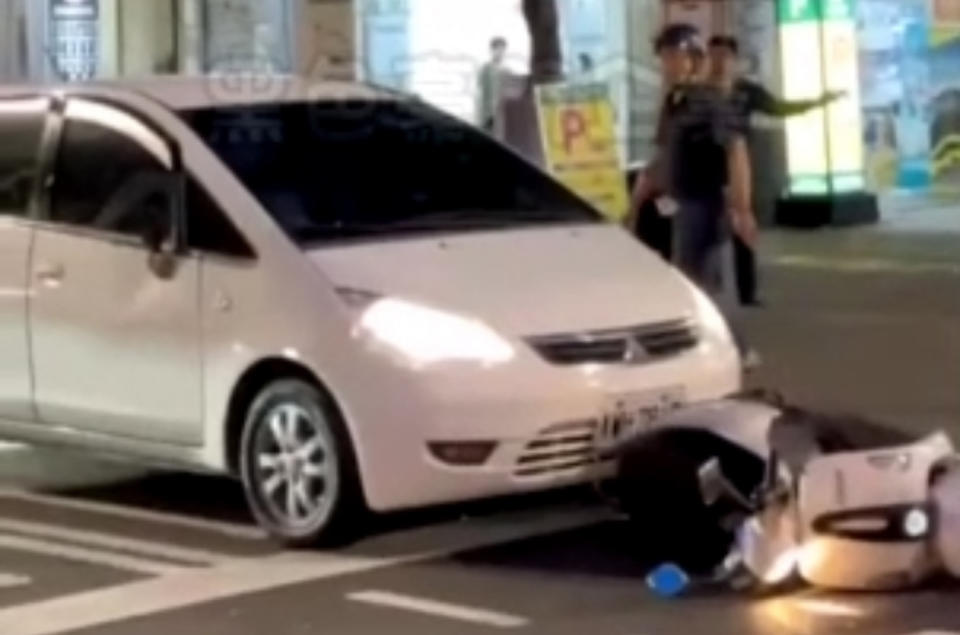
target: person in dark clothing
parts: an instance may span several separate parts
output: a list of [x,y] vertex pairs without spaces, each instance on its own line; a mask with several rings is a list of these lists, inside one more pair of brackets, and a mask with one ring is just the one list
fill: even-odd
[[[844,94],[839,92],[828,92],[815,99],[799,100],[784,100],[774,95],[761,84],[739,76],[738,72],[739,44],[735,37],[719,35],[711,38],[709,45],[709,81],[729,95],[735,116],[740,120],[740,126],[749,140],[749,133],[752,116],[757,113],[778,118],[784,118],[802,114],[827,105]],[[760,304],[757,294],[757,269],[754,249],[741,240],[734,238],[734,255],[738,292],[741,303],[748,306]]]
[[[674,264],[715,301],[731,323],[733,280],[730,238],[735,233],[749,244],[755,235],[756,225],[752,209],[750,166],[740,121],[733,111],[732,101],[721,91],[697,75],[697,60],[703,49],[696,27],[684,24],[674,24],[665,28],[655,42],[655,49],[661,61],[667,90],[661,109],[657,132],[657,154],[634,190],[634,211],[656,195],[673,210],[671,257]],[[736,337],[746,359],[756,354],[745,349],[742,338]]]

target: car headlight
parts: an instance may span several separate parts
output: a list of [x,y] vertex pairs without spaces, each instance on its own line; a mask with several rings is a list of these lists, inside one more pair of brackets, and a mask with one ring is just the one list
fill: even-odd
[[449,361],[468,361],[486,365],[493,365],[510,361],[514,356],[514,350],[511,344],[489,327],[479,321],[396,298],[381,298],[371,302],[360,314],[358,328],[379,342],[398,352],[416,366],[420,366]]

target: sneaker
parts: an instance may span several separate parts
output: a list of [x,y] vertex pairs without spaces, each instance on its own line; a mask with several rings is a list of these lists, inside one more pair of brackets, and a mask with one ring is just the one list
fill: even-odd
[[762,364],[762,359],[758,352],[754,349],[750,348],[742,356],[742,366],[745,372],[749,372],[758,369]]

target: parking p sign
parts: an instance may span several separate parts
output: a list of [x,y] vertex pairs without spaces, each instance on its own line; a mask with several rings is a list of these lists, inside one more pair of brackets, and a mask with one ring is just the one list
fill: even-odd
[[546,165],[551,174],[613,221],[621,221],[626,215],[630,207],[625,178],[621,168],[615,129],[613,106],[608,85],[601,83],[561,84],[539,86],[537,94],[538,110]]

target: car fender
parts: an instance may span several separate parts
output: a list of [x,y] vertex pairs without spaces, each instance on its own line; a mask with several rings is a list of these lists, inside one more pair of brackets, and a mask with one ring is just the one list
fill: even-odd
[[650,432],[657,433],[672,430],[701,430],[712,434],[744,449],[765,460],[769,455],[768,433],[771,425],[781,412],[778,408],[762,402],[730,399],[687,406],[666,415],[659,420]]
[[936,523],[935,547],[944,570],[952,576],[960,578],[960,456],[955,455],[940,462],[936,469],[939,473],[931,485],[931,498],[937,514]]

